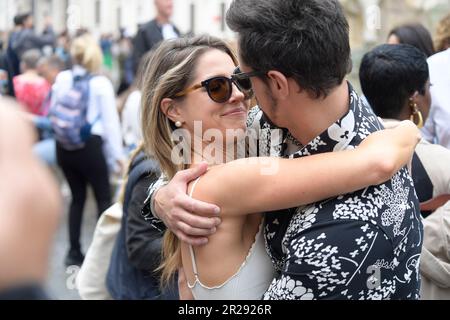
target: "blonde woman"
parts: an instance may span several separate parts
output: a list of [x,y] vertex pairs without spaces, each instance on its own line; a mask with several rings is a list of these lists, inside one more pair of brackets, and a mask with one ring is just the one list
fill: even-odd
[[[163,249],[162,277],[164,285],[180,267],[184,269],[190,291],[181,293],[181,297],[200,299],[260,299],[268,287],[274,275],[274,269],[265,249],[262,229],[263,215],[258,213],[297,206],[380,183],[388,179],[407,162],[417,142],[417,129],[411,124],[406,123],[397,129],[375,134],[369,138],[356,150],[333,153],[292,160],[269,158],[235,160],[235,153],[226,153],[229,148],[223,147],[223,152],[226,164],[211,165],[208,173],[190,185],[188,194],[197,199],[220,206],[222,221],[215,234],[211,236],[207,245],[195,249],[179,241],[171,231],[166,233]],[[251,96],[251,88],[248,82],[241,81],[232,75],[237,65],[236,59],[229,47],[221,40],[207,36],[190,39],[172,40],[164,43],[156,50],[145,76],[143,91],[142,118],[144,140],[147,150],[157,158],[165,175],[170,179],[179,171],[197,164],[204,159],[201,155],[214,144],[223,146],[225,141],[219,141],[206,138],[208,130],[214,129],[225,137],[227,129],[246,130],[248,100]],[[187,142],[194,146],[195,140],[202,139],[199,148],[192,148],[192,165],[174,164],[172,155],[176,146],[172,134],[175,129],[182,129]],[[267,167],[278,168],[271,174],[262,174]],[[200,133],[195,125],[199,120],[203,125]]]
[[83,210],[86,198],[87,184],[92,185],[97,205],[98,215],[105,211],[111,204],[111,190],[109,182],[109,173],[115,172],[119,173],[124,159],[121,132],[118,114],[115,105],[115,96],[113,86],[107,78],[98,74],[103,58],[100,47],[90,35],[86,34],[74,40],[71,49],[71,54],[73,61],[73,69],[59,73],[53,88],[52,105],[50,115],[52,122],[57,124],[62,120],[55,115],[58,109],[64,102],[77,81],[87,81],[86,96],[86,108],[81,112],[85,114],[85,119],[91,126],[90,136],[81,148],[72,149],[67,147],[63,139],[59,138],[56,131],[57,147],[57,160],[67,180],[71,190],[72,196],[69,213],[69,224],[70,248],[65,261],[66,265],[81,265],[84,258],[79,241]]

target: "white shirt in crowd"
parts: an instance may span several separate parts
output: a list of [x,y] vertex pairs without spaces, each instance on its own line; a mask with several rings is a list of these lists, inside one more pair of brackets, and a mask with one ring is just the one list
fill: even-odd
[[141,107],[141,92],[138,90],[136,90],[131,93],[126,101],[125,106],[122,112],[122,132],[125,145],[129,151],[131,150],[138,146],[138,145],[142,139],[141,126],[140,105]]
[[168,40],[178,38],[178,34],[176,33],[174,28],[172,24],[166,24],[162,25],[162,33],[164,40]]
[[428,61],[430,72],[430,81],[432,85],[431,89],[432,105],[429,117],[422,131],[424,137],[428,142],[439,144],[450,149],[450,49],[429,57]]
[[[122,137],[119,117],[116,105],[115,94],[113,86],[110,80],[104,76],[96,75],[90,81],[90,92],[87,117],[89,123],[94,123],[91,130],[91,133],[102,137],[104,145],[104,152],[110,171],[116,173],[120,172],[120,167],[117,162],[125,159],[122,142]],[[73,70],[64,71],[59,74],[52,89],[52,103],[58,100],[58,98],[66,94],[73,86],[73,75],[79,75],[81,76],[86,74],[86,70],[79,66],[74,66]],[[96,121],[97,117],[100,120]]]

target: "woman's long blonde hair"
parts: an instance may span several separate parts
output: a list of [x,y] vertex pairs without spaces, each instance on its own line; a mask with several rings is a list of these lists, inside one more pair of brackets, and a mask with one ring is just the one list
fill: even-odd
[[[189,86],[195,78],[195,73],[198,60],[207,50],[216,49],[222,51],[229,55],[237,66],[237,59],[231,48],[223,41],[217,38],[209,36],[198,36],[198,37],[170,40],[163,42],[153,54],[146,70],[142,90],[142,123],[143,137],[146,150],[158,160],[162,171],[167,179],[172,179],[178,171],[185,169],[184,165],[177,165],[173,163],[171,156],[175,145],[172,139],[172,133],[175,127],[174,125],[161,110],[161,103],[164,98],[181,99],[174,96]],[[162,273],[162,286],[167,285],[173,276],[181,265],[181,253],[179,239],[171,232],[167,230],[163,242],[162,262],[159,269]]]

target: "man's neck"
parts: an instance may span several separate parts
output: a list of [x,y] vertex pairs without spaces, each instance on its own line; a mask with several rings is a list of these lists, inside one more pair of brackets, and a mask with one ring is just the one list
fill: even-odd
[[289,117],[292,121],[288,124],[287,128],[292,135],[303,145],[307,145],[318,136],[326,130],[334,123],[343,117],[349,111],[349,98],[348,85],[345,80],[340,86],[333,90],[327,98],[323,99],[304,99],[300,98],[296,101],[294,106],[291,110]]
[[156,18],[157,23],[162,26],[163,25],[168,24],[170,22],[169,17],[163,16],[165,15],[158,14]]

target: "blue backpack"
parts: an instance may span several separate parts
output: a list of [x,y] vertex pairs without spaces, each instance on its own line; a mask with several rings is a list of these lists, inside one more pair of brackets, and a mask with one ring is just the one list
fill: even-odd
[[92,124],[88,122],[87,118],[88,106],[90,94],[90,82],[92,75],[88,74],[81,77],[77,76],[73,78],[73,86],[67,93],[60,97],[52,107],[50,111],[49,116],[56,139],[65,150],[75,150],[83,148],[86,142],[91,136],[91,129],[94,123],[99,120],[99,116]]

